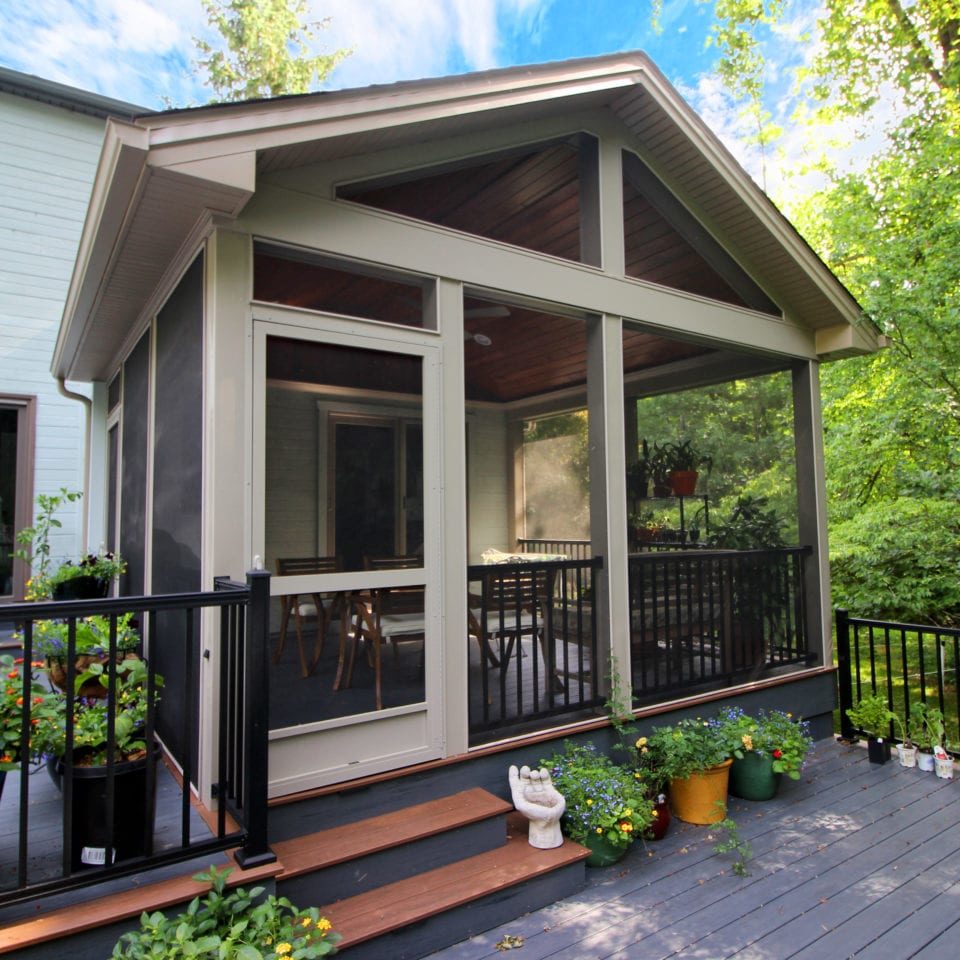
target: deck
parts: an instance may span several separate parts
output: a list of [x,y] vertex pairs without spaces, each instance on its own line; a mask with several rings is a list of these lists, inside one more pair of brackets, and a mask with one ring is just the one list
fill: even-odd
[[869,765],[864,749],[823,741],[818,743],[800,781],[784,781],[777,799],[766,804],[732,800],[729,814],[753,849],[746,878],[731,872],[732,854],[714,854],[717,830],[673,822],[669,835],[660,843],[636,846],[618,866],[588,872],[588,887],[580,894],[433,955],[433,960],[474,960],[505,955],[496,947],[507,935],[523,938],[521,960],[633,960],[671,957],[752,960],[836,960],[847,957],[888,960],[912,957],[934,960],[954,954],[960,926],[960,782],[937,779],[934,774],[901,768],[895,761],[882,766]]

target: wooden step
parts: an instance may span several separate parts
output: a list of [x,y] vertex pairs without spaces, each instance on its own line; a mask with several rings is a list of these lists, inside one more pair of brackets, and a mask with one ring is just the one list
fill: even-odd
[[513,809],[511,804],[480,788],[473,789],[356,822],[323,830],[306,836],[273,843],[272,848],[285,866],[280,879],[286,879],[395,847],[402,846],[430,836],[499,816],[504,816]]
[[580,890],[584,881],[584,862],[590,851],[566,839],[562,846],[548,851],[530,847],[525,832],[511,831],[507,843],[502,847],[321,907],[321,912],[330,919],[342,939],[340,947],[353,960],[390,956],[392,960],[409,960],[478,933]]

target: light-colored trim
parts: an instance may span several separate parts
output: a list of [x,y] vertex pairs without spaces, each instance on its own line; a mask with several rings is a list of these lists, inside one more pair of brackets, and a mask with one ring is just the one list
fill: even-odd
[[789,321],[630,278],[607,276],[596,268],[524,250],[349,203],[328,201],[265,185],[237,223],[254,234],[272,237],[277,242],[324,248],[338,254],[393,265],[416,273],[433,274],[459,280],[470,287],[489,288],[493,277],[504,297],[525,297],[587,313],[603,312],[632,319],[667,335],[682,333],[713,343],[736,347],[746,342],[758,350],[805,358],[814,358],[813,331]]
[[[37,396],[10,394],[0,394],[0,406],[17,408],[16,489],[14,512],[14,530],[20,530],[33,525]],[[12,594],[2,596],[6,599],[20,600],[24,597],[25,585],[32,568],[24,561],[14,558],[12,566]]]
[[599,180],[600,196],[599,206],[603,269],[605,273],[617,277],[625,277],[625,233],[622,165],[622,151],[619,143],[607,136],[600,139],[599,153],[600,176]]

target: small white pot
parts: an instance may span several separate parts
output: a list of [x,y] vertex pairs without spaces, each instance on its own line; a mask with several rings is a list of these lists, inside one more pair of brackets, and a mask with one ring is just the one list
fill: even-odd
[[934,756],[930,753],[920,752],[917,758],[917,765],[920,770],[927,772],[934,772],[935,766]]
[[918,751],[916,746],[906,746],[900,743],[897,748],[898,752],[900,765],[904,767],[911,768],[915,767],[917,763],[917,755]]
[[935,769],[937,777],[944,779],[953,779],[954,775],[954,770],[953,759],[949,755],[945,758],[935,757]]

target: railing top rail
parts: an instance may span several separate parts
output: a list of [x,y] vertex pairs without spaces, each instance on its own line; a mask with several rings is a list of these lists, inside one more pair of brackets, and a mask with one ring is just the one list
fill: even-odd
[[540,543],[544,542],[551,543],[558,543],[587,546],[593,542],[589,539],[583,539],[560,537],[530,537],[526,538],[518,537],[516,542],[520,544],[533,543]]
[[467,569],[468,579],[481,579],[488,574],[519,573],[535,568],[554,570],[565,570],[589,568],[596,569],[603,569],[603,559],[600,555],[591,558],[564,560],[519,560],[515,562],[510,562],[469,565]]
[[692,558],[701,559],[719,559],[748,556],[759,556],[808,555],[813,551],[811,546],[797,546],[780,548],[766,548],[747,550],[725,549],[709,549],[693,548],[657,551],[648,551],[629,554],[629,561],[649,563],[662,562],[678,562]]
[[27,602],[0,606],[0,622],[27,620],[56,619],[75,616],[122,614],[132,610],[149,612],[155,610],[229,606],[246,601],[248,591],[245,586],[241,588],[204,592],[165,594],[146,596],[133,595],[118,597],[61,601]]
[[960,637],[960,627],[950,627],[928,624],[918,624],[880,620],[878,619],[847,616],[847,622],[853,625],[872,627],[886,630],[916,632],[954,637]]

